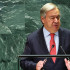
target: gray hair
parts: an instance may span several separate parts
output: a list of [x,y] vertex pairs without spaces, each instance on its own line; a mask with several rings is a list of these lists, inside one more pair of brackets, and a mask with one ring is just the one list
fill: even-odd
[[55,8],[58,8],[55,4],[51,3],[47,3],[44,5],[43,6],[40,10],[40,18],[41,16],[46,17],[46,12],[51,10]]

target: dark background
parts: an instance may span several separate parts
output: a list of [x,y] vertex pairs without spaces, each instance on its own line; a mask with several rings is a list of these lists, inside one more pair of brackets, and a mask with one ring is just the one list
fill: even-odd
[[[42,24],[40,20],[40,8],[46,3],[51,2],[56,4],[56,6],[57,4],[59,8],[61,13],[61,26],[64,28],[70,29],[70,0],[0,0],[0,70],[18,70],[18,55],[21,55],[23,53],[24,49],[25,42],[28,35],[42,26]],[[19,69],[21,70],[21,68]]]

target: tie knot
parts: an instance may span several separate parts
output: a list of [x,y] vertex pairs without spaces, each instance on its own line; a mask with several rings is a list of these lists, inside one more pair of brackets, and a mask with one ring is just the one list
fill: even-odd
[[55,33],[54,35],[54,33],[50,33],[50,36],[54,38]]
[[51,38],[54,39],[54,35],[56,35],[54,33],[50,33]]

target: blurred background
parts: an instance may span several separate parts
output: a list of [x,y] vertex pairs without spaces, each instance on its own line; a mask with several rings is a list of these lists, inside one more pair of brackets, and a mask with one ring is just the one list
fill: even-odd
[[[46,3],[51,2],[56,4],[56,6],[57,4],[59,8],[61,13],[61,26],[64,28],[70,29],[70,0],[0,0],[0,70],[18,70],[18,55],[21,55],[23,53],[24,49],[27,36],[34,31],[43,26],[42,25],[42,24],[40,20],[40,8]],[[21,70],[20,66],[19,69],[20,70]]]

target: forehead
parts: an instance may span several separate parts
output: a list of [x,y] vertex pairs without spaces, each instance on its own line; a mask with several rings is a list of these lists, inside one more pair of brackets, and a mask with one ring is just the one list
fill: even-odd
[[60,15],[60,13],[59,9],[56,8],[51,10],[47,12],[46,11],[46,16],[56,16]]

